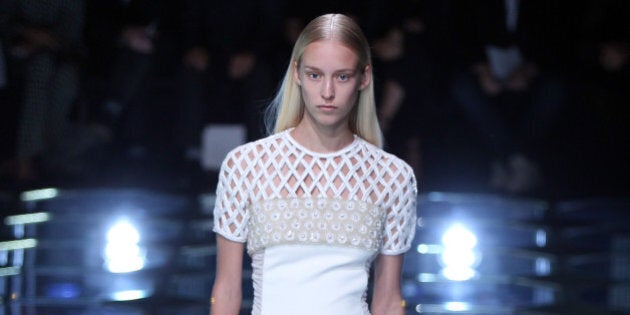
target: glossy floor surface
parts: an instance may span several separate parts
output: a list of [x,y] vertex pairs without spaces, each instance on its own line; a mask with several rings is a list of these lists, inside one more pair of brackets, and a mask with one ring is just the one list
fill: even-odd
[[[215,249],[211,214],[215,196],[209,193],[187,194],[136,188],[104,188],[64,189],[48,188],[1,195],[4,218],[0,246],[0,272],[3,314],[66,314],[70,315],[127,314],[207,314],[214,269]],[[407,314],[621,314],[630,311],[630,232],[626,223],[630,217],[630,201],[620,198],[596,198],[554,201],[475,193],[426,192],[419,196],[417,233],[412,249],[406,254],[403,275],[403,293],[407,302]],[[252,294],[249,262],[245,260],[243,314],[249,314]]]

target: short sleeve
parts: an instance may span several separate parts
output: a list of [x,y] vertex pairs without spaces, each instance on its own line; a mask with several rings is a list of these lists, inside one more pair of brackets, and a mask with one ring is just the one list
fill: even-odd
[[249,214],[247,210],[247,198],[244,180],[246,180],[245,172],[246,162],[240,159],[244,156],[235,150],[228,154],[226,158],[221,165],[216,193],[216,200],[213,213],[214,217],[214,224],[213,231],[230,240],[238,242],[246,242],[248,231]]
[[415,177],[412,170],[408,165],[404,164],[403,171],[399,174],[399,179],[394,182],[395,188],[392,192],[391,206],[387,210],[384,228],[384,236],[381,254],[390,255],[396,255],[401,254],[409,250],[415,235],[417,215],[416,209],[417,199],[417,185]]

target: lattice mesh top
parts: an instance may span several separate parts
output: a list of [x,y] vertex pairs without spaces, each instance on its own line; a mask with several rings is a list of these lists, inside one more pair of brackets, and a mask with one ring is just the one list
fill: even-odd
[[402,160],[372,145],[356,136],[352,144],[339,151],[331,153],[320,153],[312,152],[295,141],[288,130],[263,139],[240,146],[230,152],[222,164],[217,191],[217,199],[214,212],[214,231],[231,240],[241,242],[247,241],[250,254],[268,246],[286,243],[298,243],[345,245],[373,250],[386,254],[399,254],[409,249],[415,230],[417,188],[412,169]]

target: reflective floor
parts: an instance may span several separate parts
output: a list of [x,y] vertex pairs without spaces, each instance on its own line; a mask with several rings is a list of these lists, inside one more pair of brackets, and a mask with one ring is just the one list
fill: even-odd
[[625,223],[630,217],[628,200],[585,200],[550,203],[542,200],[514,199],[489,195],[440,193],[434,192],[420,197],[419,210],[423,217],[419,223],[414,254],[406,256],[404,293],[413,308],[409,313],[445,314],[450,313],[481,314],[619,314],[630,311],[630,232]]
[[[213,278],[215,251],[211,212],[214,202],[213,194],[187,194],[131,188],[101,188],[60,190],[51,188],[0,195],[3,218],[0,248],[0,291],[2,298],[0,314],[82,314],[153,314],[157,315],[208,314],[208,299]],[[406,255],[403,273],[403,293],[407,303],[406,314],[630,314],[630,228],[630,199],[594,199],[551,201],[471,193],[430,192],[419,196],[417,234],[411,251]],[[249,262],[245,261],[243,315],[250,312],[252,294]]]

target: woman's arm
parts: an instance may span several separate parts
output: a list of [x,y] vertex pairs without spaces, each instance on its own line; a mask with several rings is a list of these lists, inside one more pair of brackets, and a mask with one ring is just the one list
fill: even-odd
[[404,303],[401,292],[401,282],[400,284],[403,260],[403,254],[397,255],[388,255],[380,254],[375,261],[374,286],[371,309],[373,315],[404,315]]
[[242,266],[244,245],[242,243],[231,241],[217,234],[217,255],[216,278],[213,286],[210,311],[210,315],[237,315],[240,311],[242,296]]

